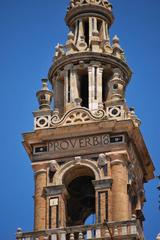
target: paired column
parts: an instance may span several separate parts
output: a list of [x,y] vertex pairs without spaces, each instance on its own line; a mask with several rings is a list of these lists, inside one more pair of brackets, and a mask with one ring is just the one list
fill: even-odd
[[66,69],[64,71],[64,76],[65,88],[64,93],[65,105],[65,112],[70,110],[71,109],[75,106],[75,99],[79,99],[80,86],[78,78],[77,70],[71,65],[68,65]]
[[100,103],[101,105],[102,103],[102,78],[103,68],[101,68],[97,66],[91,66],[89,67],[88,68],[89,87],[89,109],[92,111],[97,110]]

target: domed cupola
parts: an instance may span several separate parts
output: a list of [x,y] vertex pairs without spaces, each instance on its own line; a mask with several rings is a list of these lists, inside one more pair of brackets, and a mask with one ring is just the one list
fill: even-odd
[[[77,101],[80,102],[81,107],[85,107],[94,113],[101,109],[107,112],[107,107],[117,104],[119,105],[119,101],[123,102],[125,94],[123,94],[131,76],[131,71],[126,62],[124,52],[120,45],[119,37],[114,37],[113,42],[110,41],[109,30],[114,20],[114,17],[112,11],[112,5],[106,0],[70,0],[70,2],[65,19],[69,29],[66,43],[63,45],[58,43],[55,49],[55,55],[53,64],[50,69],[48,77],[54,89],[55,97],[54,102],[55,108],[59,110],[60,116],[62,116],[67,112],[71,110],[77,106]],[[118,74],[118,77],[120,84],[117,89],[112,89],[112,80],[115,79],[115,74]],[[117,93],[119,97],[115,97]]]

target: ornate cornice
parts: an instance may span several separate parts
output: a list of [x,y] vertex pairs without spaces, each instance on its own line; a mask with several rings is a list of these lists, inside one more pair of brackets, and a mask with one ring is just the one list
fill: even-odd
[[114,20],[114,17],[112,13],[111,8],[108,8],[103,6],[99,4],[90,4],[86,3],[88,4],[83,4],[78,7],[78,6],[71,8],[70,7],[65,18],[65,20],[68,26],[71,26],[73,23],[77,18],[89,16],[93,17],[94,16],[98,16],[103,19],[107,21],[110,27]]
[[130,79],[132,75],[132,72],[128,65],[123,61],[114,56],[108,54],[91,52],[82,52],[80,53],[72,54],[68,55],[56,60],[51,67],[49,71],[48,76],[49,79],[52,83],[52,79],[55,74],[62,69],[67,65],[72,63],[73,64],[79,64],[80,61],[88,62],[91,61],[98,61],[105,65],[107,64],[111,64],[115,68],[119,68],[125,75],[127,79],[126,81],[129,82]]
[[112,10],[112,6],[110,2],[107,0],[70,0],[70,5],[68,9],[68,10],[76,7],[80,7],[81,6],[90,4],[102,6],[110,10]]

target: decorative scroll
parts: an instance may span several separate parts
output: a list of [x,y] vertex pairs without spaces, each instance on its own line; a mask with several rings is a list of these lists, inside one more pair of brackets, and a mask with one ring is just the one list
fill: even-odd
[[107,119],[105,112],[105,111],[100,109],[93,113],[87,109],[85,108],[80,107],[72,109],[68,112],[60,119],[58,113],[53,113],[53,115],[51,116],[39,116],[35,118],[35,124],[34,128],[37,129],[41,129],[54,127],[58,127],[68,125],[72,125],[88,123],[94,122]]
[[73,125],[87,123],[101,120],[105,117],[105,113],[104,110],[99,110],[95,113],[94,114],[87,109],[85,108],[80,108],[82,107],[73,109],[67,113],[58,121],[57,120],[55,117],[55,116],[51,118],[51,126],[58,126]]
[[125,119],[130,119],[135,120],[124,110],[124,106],[122,105],[114,106],[107,107],[106,111],[102,110],[104,109],[99,109],[93,113],[89,109],[82,107],[76,107],[64,114],[62,118],[59,117],[59,112],[55,111],[52,115],[40,115],[35,117],[34,120],[34,128],[35,130],[42,129],[53,128],[71,125],[85,124],[88,123],[103,121],[110,120],[115,120],[119,121]]

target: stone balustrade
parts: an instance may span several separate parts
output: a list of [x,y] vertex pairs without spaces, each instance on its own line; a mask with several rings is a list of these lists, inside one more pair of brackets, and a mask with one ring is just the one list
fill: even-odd
[[97,224],[93,225],[69,227],[65,228],[52,229],[50,230],[33,232],[23,233],[21,229],[17,229],[16,239],[19,240],[88,240],[93,239],[98,240],[103,239],[107,240],[112,239],[121,239],[119,238],[126,239],[137,239],[144,240],[143,232],[138,220],[132,220],[131,221],[121,222],[111,222],[107,224],[106,223],[102,224]]

